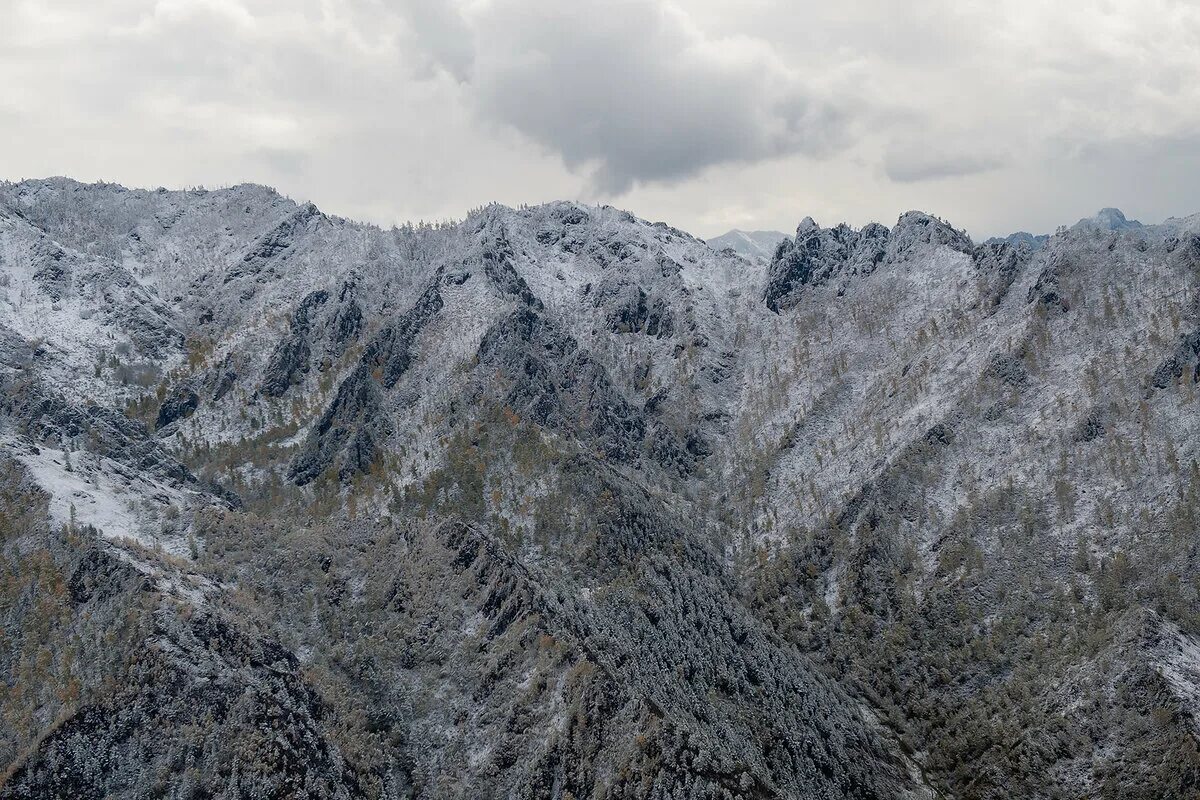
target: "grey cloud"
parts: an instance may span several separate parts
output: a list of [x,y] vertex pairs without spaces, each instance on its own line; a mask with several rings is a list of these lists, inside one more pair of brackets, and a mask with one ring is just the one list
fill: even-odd
[[265,163],[276,172],[285,175],[300,175],[306,170],[309,160],[309,154],[299,149],[278,147],[261,147],[248,152],[247,158],[252,162]]
[[[685,16],[659,0],[580,0],[567,4],[556,0],[498,0],[466,18],[473,33],[473,66],[466,90],[481,117],[508,126],[561,156],[569,169],[590,172],[594,191],[618,195],[643,182],[676,182],[717,164],[757,161],[794,154],[828,154],[847,138],[846,113],[784,67],[767,45],[755,39],[712,39],[693,27]],[[453,71],[466,62],[459,53],[446,65]],[[446,25],[438,21],[433,35],[436,40]]]
[[1006,160],[1000,156],[983,152],[948,152],[933,141],[926,144],[889,148],[885,154],[883,164],[884,172],[890,180],[899,183],[910,183],[972,175],[998,169],[1006,164]]
[[412,34],[414,42],[433,63],[441,66],[457,80],[464,81],[469,78],[474,62],[474,50],[471,31],[452,0],[402,0],[398,7]]
[[1156,222],[1171,216],[1184,216],[1200,211],[1196,187],[1200,184],[1200,133],[1176,136],[1135,136],[1090,144],[1071,156],[1060,157],[1049,167],[1051,179],[1058,184],[1074,186],[1080,198],[1076,206],[1078,213],[1089,215],[1101,206],[1118,206],[1131,218],[1138,218],[1145,222]]

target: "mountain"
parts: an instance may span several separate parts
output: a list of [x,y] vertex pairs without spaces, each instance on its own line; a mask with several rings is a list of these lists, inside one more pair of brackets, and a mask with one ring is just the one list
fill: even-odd
[[775,231],[754,231],[750,232],[733,229],[723,235],[707,240],[708,245],[713,249],[719,251],[729,249],[739,255],[751,260],[760,259],[770,260],[781,242],[790,237],[786,234]]
[[460,223],[383,229],[344,220],[252,184],[214,191],[146,191],[52,179],[0,185],[0,689],[0,797],[508,797],[711,798],[1190,797],[1200,788],[1200,553],[1193,544],[1200,498],[1200,215],[1154,225],[1065,227],[1036,249],[1023,240],[976,243],[941,219],[918,211],[860,229],[805,221],[764,260],[745,258],[618,209],[559,202],[531,208],[480,207]]
[[1128,220],[1120,209],[1108,207],[1101,210],[1093,217],[1080,220],[1077,225],[1098,227],[1104,230],[1116,231],[1134,229],[1142,227],[1141,223],[1135,220]]
[[1035,250],[1039,249],[1047,243],[1050,239],[1049,235],[1043,234],[1034,235],[1027,232],[1022,231],[1003,237],[995,237],[985,240],[984,245],[1000,244],[1005,243],[1015,248],[1023,245],[1027,247],[1031,250]]

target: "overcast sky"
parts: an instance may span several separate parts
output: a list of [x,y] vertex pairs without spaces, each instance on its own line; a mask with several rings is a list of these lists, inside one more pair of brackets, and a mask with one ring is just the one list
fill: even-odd
[[850,1],[709,0],[0,0],[0,178],[62,175],[143,187],[267,183],[336,214],[379,223],[457,218],[491,200],[513,205],[565,198],[611,203],[710,237],[733,227],[790,230],[807,214],[824,224],[891,222],[911,207],[936,213],[979,238],[1020,229],[1043,233],[1111,204],[1146,222],[1200,211],[1200,2],[1185,0]]

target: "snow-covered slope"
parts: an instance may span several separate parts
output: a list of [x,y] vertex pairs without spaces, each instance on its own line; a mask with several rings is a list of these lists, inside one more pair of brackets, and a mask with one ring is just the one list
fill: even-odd
[[[751,253],[610,208],[559,202],[530,208],[482,207],[455,225],[382,229],[339,219],[255,185],[216,191],[143,191],[57,179],[0,185],[0,448],[48,493],[49,513],[154,547],[157,542],[227,597],[325,675],[333,715],[367,714],[351,697],[366,693],[392,716],[353,735],[361,781],[426,796],[519,795],[610,786],[636,797],[634,771],[671,790],[740,796],[918,796],[931,790],[999,798],[1010,784],[1028,795],[1183,791],[1187,780],[1113,766],[1196,735],[1189,656],[1200,619],[1189,538],[1200,479],[1196,386],[1200,371],[1200,215],[1144,226],[1110,208],[1047,239],[1016,235],[978,245],[943,220],[917,211],[859,229],[802,221],[794,236],[732,233]],[[1123,717],[1110,719],[1085,701],[1098,686],[1161,679],[1152,692],[1119,694]],[[507,658],[529,674],[486,699],[490,670]],[[395,649],[458,651],[453,671]],[[441,635],[445,624],[483,636],[469,653]],[[536,710],[511,731],[496,719],[525,703]],[[392,729],[432,742],[384,745]],[[465,777],[457,788],[427,781],[446,770]],[[281,541],[317,559],[277,556]],[[333,641],[355,641],[355,668]],[[1161,725],[1144,729],[1131,720],[1155,712]],[[453,719],[428,705],[445,696]]]

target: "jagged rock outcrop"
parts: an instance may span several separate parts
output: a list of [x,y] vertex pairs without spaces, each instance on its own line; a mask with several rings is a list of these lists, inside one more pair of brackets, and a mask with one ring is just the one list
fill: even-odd
[[60,247],[44,239],[40,239],[33,253],[37,267],[33,275],[33,279],[40,291],[53,302],[61,301],[70,292],[74,271],[70,256]]
[[795,304],[803,287],[807,285],[819,286],[844,273],[850,275],[869,275],[887,255],[889,232],[883,225],[871,224],[857,231],[844,224],[828,229],[821,228],[809,217],[801,222],[793,239],[781,243],[772,261],[764,302],[773,311],[779,311]]
[[279,343],[273,351],[267,365],[262,390],[267,396],[280,397],[299,380],[302,374],[309,371],[311,355],[310,339],[312,319],[317,309],[328,301],[330,295],[324,290],[318,290],[311,293],[303,300],[292,316],[289,332]]
[[293,460],[289,468],[289,477],[299,485],[306,484],[333,466],[341,478],[368,471],[379,456],[383,443],[392,431],[384,404],[384,392],[393,388],[412,363],[416,342],[422,330],[443,307],[439,286],[442,274],[440,270],[434,280],[409,311],[380,331],[368,345],[359,363],[340,385],[334,399],[311,430],[301,451]]
[[75,446],[99,456],[112,459],[138,471],[180,482],[191,482],[195,480],[187,468],[177,461],[148,431],[145,425],[109,408],[93,403],[79,405],[71,402],[61,394],[38,382],[28,382],[0,375],[0,406],[7,420],[33,441],[58,447]]
[[384,441],[393,431],[385,412],[382,388],[366,366],[360,366],[342,382],[333,401],[310,431],[308,440],[290,466],[289,477],[300,486],[310,482],[332,467],[341,479],[369,471],[380,454]]
[[989,307],[998,306],[1004,299],[1016,278],[1032,258],[1033,250],[1026,242],[1014,243],[1003,241],[987,243],[977,246],[972,252],[972,259],[982,277],[987,283],[986,288],[982,293],[984,301]]
[[1116,231],[1137,229],[1143,227],[1141,223],[1135,220],[1128,220],[1120,209],[1109,207],[1105,207],[1092,217],[1080,220],[1076,225],[1095,227],[1103,230]]
[[1200,329],[1181,336],[1177,345],[1171,353],[1154,371],[1150,378],[1150,386],[1154,389],[1163,389],[1182,378],[1186,369],[1192,368],[1191,383],[1200,383]]
[[[267,363],[261,391],[269,397],[281,397],[311,371],[313,359],[318,358],[318,366],[323,369],[345,353],[348,347],[359,339],[363,326],[363,313],[357,299],[357,282],[353,275],[340,286],[336,300],[332,300],[329,291],[322,289],[311,292],[299,303],[290,320],[289,330],[274,348]],[[314,345],[321,351],[314,354]]]
[[494,222],[484,228],[481,257],[484,274],[504,295],[515,298],[526,305],[538,309],[543,307],[541,301],[535,297],[526,281],[517,272],[513,266],[514,253],[502,223]]
[[1060,273],[1062,266],[1060,261],[1052,259],[1040,273],[1035,283],[1029,288],[1027,298],[1030,303],[1036,302],[1040,307],[1048,311],[1065,312],[1070,310],[1069,301],[1060,293]]
[[902,215],[893,229],[889,232],[887,258],[893,262],[901,260],[923,244],[932,247],[945,247],[961,253],[971,254],[974,246],[968,237],[962,232],[955,229],[939,218],[917,211],[909,211]]
[[163,401],[159,408],[155,423],[156,430],[160,430],[180,420],[191,416],[199,405],[199,397],[193,389],[185,384],[175,388]]
[[313,203],[306,203],[287,216],[273,228],[257,239],[237,264],[225,272],[221,282],[226,284],[257,275],[264,270],[273,271],[279,269],[274,264],[275,259],[286,260],[289,252],[293,250],[304,235],[314,232],[326,219]]
[[581,435],[584,443],[620,463],[637,464],[644,452],[661,465],[686,475],[692,459],[673,432],[661,425],[652,425],[613,385],[605,369],[579,347],[577,341],[530,308],[520,308],[489,329],[480,343],[478,357],[481,366],[498,374],[504,404],[554,430]]
[[804,286],[822,286],[836,278],[842,282],[856,276],[869,276],[883,262],[893,263],[903,261],[918,247],[944,247],[963,253],[972,253],[975,248],[966,236],[940,220],[924,213],[912,211],[902,215],[892,230],[873,222],[858,231],[844,224],[828,229],[822,228],[809,217],[801,222],[794,238],[781,243],[771,263],[764,301],[768,308],[777,312],[796,304]]

